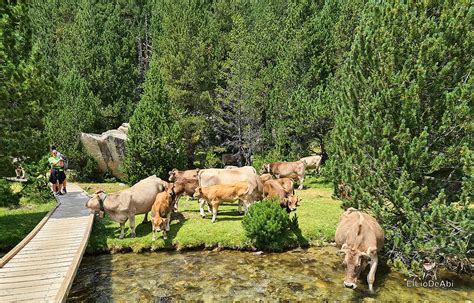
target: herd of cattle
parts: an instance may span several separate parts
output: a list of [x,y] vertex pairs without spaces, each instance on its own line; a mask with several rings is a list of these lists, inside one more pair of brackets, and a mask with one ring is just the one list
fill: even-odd
[[[142,180],[131,187],[116,193],[108,194],[102,191],[95,192],[86,203],[87,207],[103,216],[104,212],[108,214],[111,219],[119,223],[121,228],[120,238],[124,238],[125,230],[125,224],[128,220],[131,231],[131,237],[135,237],[135,216],[139,214],[145,214],[144,222],[147,222],[147,214],[151,211],[152,239],[156,240],[156,232],[163,232],[163,238],[167,239],[167,233],[170,229],[171,213],[178,210],[178,202],[180,197],[184,195],[199,199],[200,215],[205,218],[204,206],[207,202],[208,209],[212,214],[212,223],[216,221],[217,213],[220,205],[224,202],[238,201],[239,212],[246,211],[254,203],[265,198],[273,198],[279,201],[280,205],[289,212],[294,211],[301,201],[294,193],[294,180],[299,182],[298,189],[302,189],[306,170],[311,169],[319,170],[322,158],[319,154],[303,158],[295,162],[275,162],[263,165],[259,176],[254,167],[248,166],[240,167],[228,166],[224,168],[196,169],[180,171],[175,169],[169,172],[169,183],[153,175]],[[350,207],[342,216],[336,231],[336,243],[340,248],[339,253],[345,255],[346,275],[344,282],[345,287],[354,289],[359,275],[369,263],[370,269],[367,279],[371,292],[373,285],[377,263],[377,252],[382,249],[384,236],[382,228],[371,216]]]

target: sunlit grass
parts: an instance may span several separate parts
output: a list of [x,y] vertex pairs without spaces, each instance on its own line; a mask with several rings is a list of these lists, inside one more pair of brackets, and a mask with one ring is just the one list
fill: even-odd
[[[226,203],[220,207],[216,223],[211,223],[211,217],[208,212],[206,218],[201,218],[197,201],[183,196],[179,202],[179,212],[173,214],[173,220],[171,224],[171,230],[166,241],[160,235],[156,241],[152,241],[151,228],[151,223],[141,224],[144,216],[139,214],[136,218],[137,227],[136,231],[137,237],[132,239],[128,230],[124,239],[119,239],[119,224],[110,220],[107,215],[105,219],[96,219],[88,247],[88,251],[109,250],[125,250],[130,249],[136,252],[144,250],[152,250],[164,248],[175,248],[179,249],[197,247],[223,247],[244,249],[252,247],[245,235],[241,222],[243,216],[237,212],[237,203]],[[336,225],[342,212],[340,201],[332,199],[332,186],[323,180],[312,178],[306,178],[305,187],[312,186],[301,191],[297,190],[296,193],[303,201],[296,212],[303,237],[311,243],[319,240],[328,241],[333,241]],[[116,183],[100,184],[81,183],[81,186],[90,193],[100,189],[110,193],[127,188]]]

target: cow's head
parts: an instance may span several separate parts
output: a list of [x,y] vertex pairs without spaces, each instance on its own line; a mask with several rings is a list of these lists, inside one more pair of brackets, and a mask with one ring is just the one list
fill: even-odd
[[261,174],[270,173],[270,164],[264,164],[264,166],[263,164],[259,173]]
[[368,248],[367,252],[363,252],[357,249],[349,248],[345,243],[341,248],[338,254],[343,255],[344,257],[343,265],[345,266],[345,271],[344,286],[351,289],[356,289],[358,279],[360,274],[366,267],[371,259],[371,257],[376,251],[376,249],[372,247]]
[[176,181],[176,173],[179,171],[176,168],[170,171],[169,172],[169,181],[173,182]]
[[202,188],[203,187],[199,186],[195,189],[195,192],[193,196],[195,198],[200,198],[202,195]]
[[[167,234],[166,229],[168,222],[168,218],[163,218],[159,215],[152,217],[152,224],[153,232],[158,232],[163,231],[163,239],[167,239]],[[154,239],[154,234],[153,237]]]
[[94,193],[86,203],[85,206],[90,209],[94,211],[100,211],[100,214],[102,218],[103,216],[104,208],[103,204],[106,198],[107,198],[107,194],[104,191],[100,190]]
[[288,197],[284,198],[284,202],[286,205],[287,210],[291,212],[291,211],[295,211],[298,205],[300,204],[297,204],[301,201],[297,196],[293,195],[289,195]]
[[175,199],[176,195],[175,183],[167,183],[167,187],[166,185],[165,189],[167,193],[171,198],[172,202]]

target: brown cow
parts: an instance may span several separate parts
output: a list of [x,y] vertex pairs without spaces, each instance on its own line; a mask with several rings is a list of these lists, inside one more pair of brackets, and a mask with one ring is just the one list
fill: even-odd
[[[244,181],[248,182],[249,186],[250,203],[257,200],[260,200],[261,198],[263,187],[262,183],[254,168],[250,166],[245,166],[240,168],[232,169],[204,169],[199,171],[198,176],[199,186],[204,187],[221,184],[232,184],[238,182]],[[200,199],[200,213],[202,217],[205,217],[203,206],[205,202],[203,199]]]
[[[288,178],[281,178],[277,179],[274,179],[275,180],[281,184],[285,191],[289,193],[294,194],[294,183],[292,179]],[[270,174],[267,173],[260,175],[260,177],[263,185],[266,181],[273,179],[273,176]]]
[[102,191],[98,191],[86,202],[86,206],[94,211],[106,212],[110,217],[113,220],[119,223],[121,228],[120,238],[123,238],[125,233],[125,222],[129,221],[131,232],[131,237],[135,237],[135,215],[140,214],[145,214],[144,223],[146,220],[147,214],[151,209],[157,193],[164,191],[169,184],[154,175],[140,181],[128,189],[123,190],[109,195]]
[[315,169],[318,174],[319,174],[322,161],[322,155],[311,155],[313,156],[304,157],[299,160],[300,161],[302,161],[306,163],[306,169]]
[[169,181],[174,182],[180,179],[181,178],[192,179],[196,179],[197,181],[197,175],[199,171],[199,169],[195,169],[189,170],[180,171],[176,169],[171,170],[173,171],[169,171]]
[[264,183],[269,180],[273,179],[273,176],[271,174],[267,173],[260,175],[261,182]]
[[193,196],[195,188],[198,186],[198,175],[199,169],[196,169],[180,171],[176,169],[171,170],[173,171],[169,171],[169,179],[171,182],[175,182],[175,190],[176,196],[173,202],[173,207],[176,212],[178,209],[178,202],[180,197],[184,194],[188,195],[189,197]]
[[249,190],[250,188],[249,183],[244,181],[228,184],[223,184],[215,185],[204,187],[199,186],[196,190],[194,197],[205,200],[211,208],[213,215],[212,219],[212,223],[216,222],[216,218],[219,205],[223,202],[229,202],[237,200],[241,201],[244,205],[245,209],[245,212],[247,212],[248,208],[253,201],[250,194]]
[[276,178],[288,177],[296,175],[299,181],[299,185],[298,189],[303,189],[303,184],[304,180],[306,163],[301,161],[297,161],[295,162],[274,162],[269,164],[265,164],[262,166],[261,173],[268,173],[272,174]]
[[264,183],[263,188],[263,196],[266,198],[278,198],[280,202],[280,206],[285,209],[289,212],[296,210],[296,208],[301,200],[296,196],[287,192],[277,180],[269,180]]
[[377,252],[382,249],[384,242],[384,233],[381,227],[375,219],[369,215],[363,212],[353,208],[349,208],[342,216],[337,228],[335,236],[336,244],[341,248],[339,253],[345,255],[343,264],[346,266],[346,272],[344,282],[345,287],[353,289],[357,288],[357,281],[361,272],[370,264],[370,270],[367,277],[367,281],[369,286],[369,290],[373,293],[373,285],[378,262],[378,257]]
[[157,194],[153,205],[151,210],[151,214],[152,232],[152,241],[156,240],[156,236],[155,233],[158,232],[163,231],[163,239],[167,239],[167,233],[170,229],[170,225],[172,209],[173,202],[175,194],[173,188],[173,184],[169,185],[166,191]]
[[288,178],[278,178],[280,179],[275,179],[283,188],[287,193],[295,195],[294,194],[294,183],[292,179]]

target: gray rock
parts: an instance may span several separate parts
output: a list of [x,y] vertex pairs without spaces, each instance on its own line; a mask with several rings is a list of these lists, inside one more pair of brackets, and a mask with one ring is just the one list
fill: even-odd
[[110,130],[100,134],[81,133],[81,141],[87,153],[94,158],[97,162],[101,171],[104,172],[108,170],[112,175],[123,180],[124,176],[120,169],[120,167],[125,157],[125,142],[127,138],[129,123],[124,123],[116,130]]

